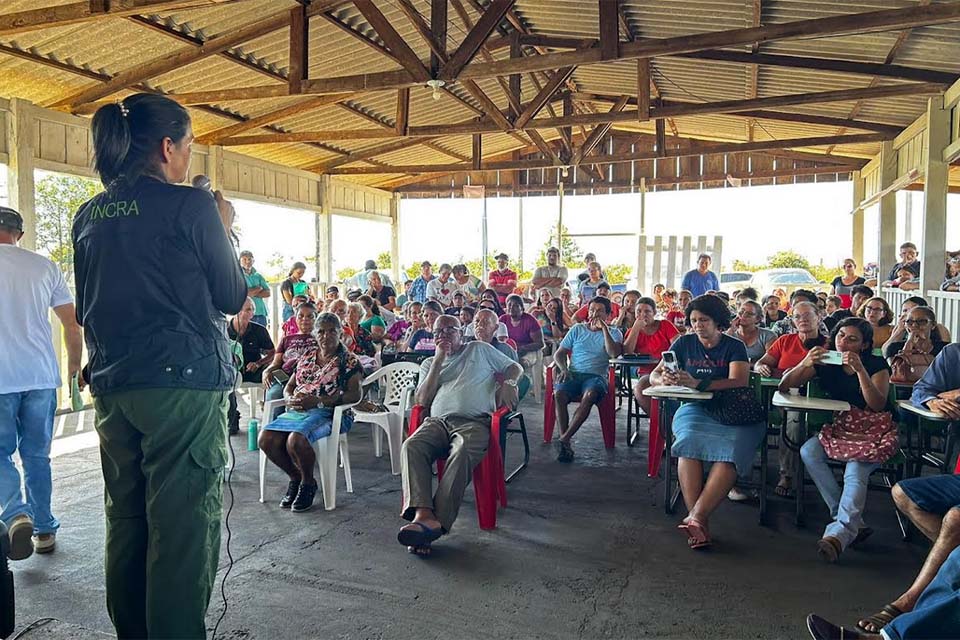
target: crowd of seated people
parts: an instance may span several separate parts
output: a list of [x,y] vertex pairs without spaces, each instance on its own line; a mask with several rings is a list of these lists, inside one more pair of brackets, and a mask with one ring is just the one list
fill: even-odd
[[[435,276],[431,262],[422,263],[419,277],[405,282],[400,296],[376,268],[365,273],[365,289],[329,287],[323,300],[313,301],[301,285],[303,273],[296,264],[281,291],[291,311],[273,353],[263,344],[258,358],[249,357],[271,399],[287,396],[289,408],[308,417],[273,421],[261,436],[261,448],[290,478],[280,506],[298,511],[309,509],[316,491],[310,443],[333,432],[332,406],[357,400],[364,370],[388,353],[415,355],[422,364],[417,400],[431,415],[403,447],[404,524],[397,538],[415,554],[429,555],[431,543],[450,531],[471,471],[487,448],[490,414],[497,406],[514,406],[530,387],[541,357],[554,367],[558,462],[573,462],[575,435],[606,394],[609,360],[620,355],[646,357],[655,364],[652,373],[640,377],[634,390],[639,407],[649,414],[652,400],[642,392],[649,387],[668,386],[710,391],[718,401],[685,404],[672,414],[673,454],[677,459],[681,493],[688,512],[678,525],[690,549],[712,546],[711,516],[750,471],[767,425],[749,383],[750,372],[776,379],[785,393],[814,381],[823,392],[852,405],[815,435],[801,433],[798,413],[787,411],[781,433],[776,495],[792,496],[800,479],[785,439],[802,444],[800,456],[829,511],[829,521],[816,548],[821,558],[834,562],[871,532],[864,519],[868,477],[889,455],[889,440],[876,439],[867,457],[844,446],[844,432],[880,433],[893,424],[891,384],[914,385],[913,403],[960,421],[960,350],[924,298],[907,298],[896,317],[884,298],[876,295],[850,259],[826,292],[742,289],[731,296],[711,288],[700,293],[657,286],[651,298],[634,289],[619,293],[617,303],[594,255],[571,284],[555,250],[549,250],[548,264],[537,269],[534,289],[521,289],[505,255],[498,256],[498,267],[484,283],[463,265],[441,264]],[[924,608],[926,592],[938,583],[938,572],[955,571],[959,560],[948,562],[949,551],[933,555],[910,590],[876,614],[859,621],[859,633],[870,634]],[[933,539],[939,540],[932,518],[950,517],[950,540],[960,539],[951,511],[905,480],[893,491],[898,504]],[[686,283],[696,289],[712,283],[709,260],[702,257]],[[434,494],[428,468],[439,456],[447,456],[447,471]],[[919,269],[915,250],[905,245],[898,271]],[[842,485],[835,478],[830,462],[844,463]],[[953,268],[948,256],[945,278],[957,277],[960,259]],[[247,330],[240,315],[234,331],[242,340]],[[672,368],[660,360],[666,350],[674,353]],[[830,352],[839,352],[839,364],[827,364]],[[831,624],[813,615],[811,626]]]

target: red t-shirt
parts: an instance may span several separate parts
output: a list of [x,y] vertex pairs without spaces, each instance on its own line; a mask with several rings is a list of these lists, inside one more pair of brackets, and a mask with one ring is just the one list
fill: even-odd
[[[589,303],[580,307],[580,308],[574,315],[575,321],[584,322],[588,319],[588,313]],[[608,317],[611,322],[619,316],[621,306],[611,300],[611,311]]]
[[500,316],[499,321],[506,325],[509,338],[514,341],[517,345],[523,345],[530,344],[532,341],[530,337],[531,333],[542,334],[540,325],[534,317],[527,313],[523,313],[518,324],[514,327],[510,314],[504,314]]
[[[488,281],[491,287],[496,286],[504,286],[508,285],[512,287],[516,286],[518,278],[517,274],[508,268],[504,271],[495,270],[490,272],[488,276]],[[507,294],[498,294],[501,304],[503,304]]]
[[775,369],[782,371],[797,366],[805,357],[808,352],[803,346],[799,334],[786,334],[776,339],[768,349],[767,354],[776,359]]
[[[657,358],[659,358],[662,352],[669,350],[673,339],[679,332],[673,324],[665,320],[661,320],[656,332],[650,335],[640,332],[637,338],[637,342],[632,354],[647,355]],[[632,332],[632,328],[627,333],[623,341],[626,343]]]

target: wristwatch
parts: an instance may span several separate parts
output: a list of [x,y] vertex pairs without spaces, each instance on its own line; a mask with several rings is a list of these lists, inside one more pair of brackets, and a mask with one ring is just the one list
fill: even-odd
[[517,380],[513,379],[505,378],[502,382],[502,384],[514,387],[518,386],[517,385]]

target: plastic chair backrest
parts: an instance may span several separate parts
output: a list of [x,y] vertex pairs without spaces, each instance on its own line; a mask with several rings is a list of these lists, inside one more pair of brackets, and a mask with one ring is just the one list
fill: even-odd
[[383,401],[384,405],[399,405],[403,396],[411,387],[416,387],[420,369],[419,365],[412,363],[395,363],[384,368],[385,388],[385,393]]
[[761,381],[761,376],[755,372],[751,372],[749,376],[749,385],[753,390],[758,401],[763,402],[762,390]]
[[[826,411],[809,411],[807,417],[807,423],[809,427],[818,428],[833,421],[833,413]],[[807,385],[807,396],[815,398],[831,398],[830,394],[821,386],[817,378],[813,378]]]

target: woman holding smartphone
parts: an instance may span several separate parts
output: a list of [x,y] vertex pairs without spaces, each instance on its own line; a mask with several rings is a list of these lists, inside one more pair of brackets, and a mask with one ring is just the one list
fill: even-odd
[[[858,539],[866,529],[863,519],[869,475],[896,450],[897,432],[888,403],[889,367],[883,358],[872,355],[873,329],[870,323],[861,318],[852,317],[840,321],[832,333],[828,350],[818,346],[811,349],[801,363],[783,376],[779,388],[781,392],[804,385],[815,377],[832,399],[848,402],[852,410],[837,414],[833,423],[824,427],[819,435],[811,437],[801,448],[801,457],[830,512],[832,519],[817,546],[819,556],[829,562],[836,562],[843,550]],[[842,491],[828,465],[829,460],[846,461]],[[824,364],[833,359],[838,351],[840,360],[835,364]]]
[[[688,546],[693,550],[711,545],[708,519],[734,486],[738,475],[746,475],[750,472],[757,447],[766,433],[766,424],[751,415],[746,423],[729,414],[746,407],[753,392],[748,389],[750,367],[744,343],[724,333],[730,324],[730,310],[717,296],[705,295],[694,299],[686,308],[687,323],[694,333],[678,337],[669,350],[675,355],[675,364],[668,364],[666,356],[650,375],[652,386],[680,386],[713,393],[717,402],[712,406],[697,402],[685,404],[675,412],[672,425],[674,440],[671,453],[678,457],[678,474],[683,497],[689,513],[679,527],[687,536]],[[703,478],[705,461],[713,463],[705,484]],[[750,407],[751,411],[744,414],[756,414],[755,407]],[[721,416],[718,409],[728,414]]]

